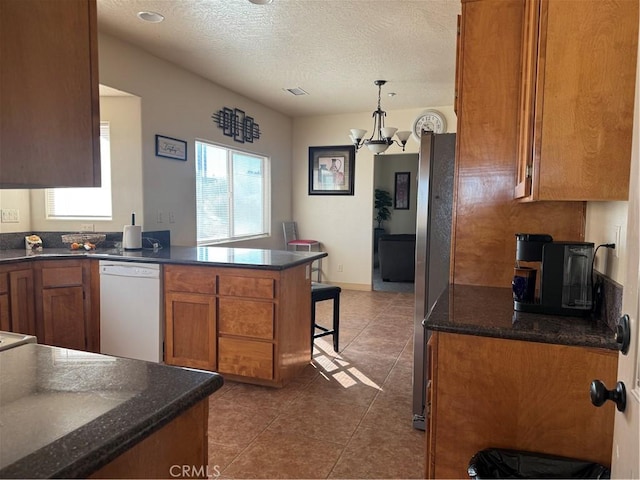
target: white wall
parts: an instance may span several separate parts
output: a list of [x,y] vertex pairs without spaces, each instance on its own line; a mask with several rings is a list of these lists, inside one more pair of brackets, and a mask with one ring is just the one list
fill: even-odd
[[[594,268],[620,284],[624,284],[626,269],[627,247],[626,243],[627,233],[627,222],[628,202],[587,202],[585,241],[593,242],[596,246],[605,243],[616,243],[617,257],[614,251],[602,248],[598,252]],[[620,234],[618,240],[615,233],[617,227],[620,227]]]
[[[395,194],[395,172],[410,172],[409,205],[409,210],[396,210],[392,205],[389,209],[391,213],[390,219],[382,223],[387,233],[395,234],[400,233],[416,233],[417,195],[417,186],[418,154],[414,153],[390,154],[386,154],[374,156],[374,189],[380,188],[388,191],[393,199]],[[374,219],[372,227],[377,227],[377,223]],[[375,207],[373,210],[373,218],[375,218],[376,212]]]
[[130,224],[131,212],[136,212],[137,223],[141,224],[145,230],[151,230],[143,223],[142,166],[141,105],[141,98],[134,96],[100,97],[100,113],[101,121],[108,121],[110,125],[112,192],[112,221],[87,220],[83,221],[45,220],[45,189],[31,189],[31,226],[34,231],[74,231],[80,229],[80,224],[94,224],[94,231],[121,231],[124,224]]
[[31,231],[31,224],[30,201],[29,190],[20,189],[12,190],[8,190],[0,189],[0,209],[14,209],[18,210],[19,218],[19,222],[15,223],[0,223],[0,233],[26,232]]
[[[374,166],[373,155],[366,147],[357,151],[355,163],[355,184],[353,196],[308,196],[308,146],[348,145],[350,128],[364,128],[371,130],[371,111],[358,114],[295,118],[293,126],[293,155],[292,172],[293,220],[297,221],[300,236],[321,241],[324,249],[329,255],[322,263],[324,280],[354,289],[370,290],[372,281],[373,209],[374,193]],[[387,110],[387,125],[403,130],[411,130],[415,119],[426,108],[402,110]],[[450,132],[455,130],[456,121],[452,106],[437,107],[446,117]],[[406,152],[417,153],[419,144],[411,137],[407,144]],[[389,147],[388,154],[401,153],[399,146]],[[342,272],[338,271],[341,265]]]
[[[281,223],[291,217],[291,140],[292,122],[290,118],[145,52],[106,34],[99,33],[100,83],[141,97],[143,191],[144,213],[143,225],[146,230],[171,229],[171,240],[174,245],[194,246],[196,242],[195,180],[194,143],[196,139],[202,139],[271,157],[272,184],[271,238],[236,243],[233,245],[260,248],[282,248],[283,238]],[[225,136],[210,117],[224,106],[240,109],[251,115],[260,126],[261,138],[253,143],[240,144]],[[187,162],[155,157],[155,134],[160,134],[187,141],[188,147]],[[168,223],[170,212],[175,219],[175,223]],[[163,222],[158,222],[160,211]]]

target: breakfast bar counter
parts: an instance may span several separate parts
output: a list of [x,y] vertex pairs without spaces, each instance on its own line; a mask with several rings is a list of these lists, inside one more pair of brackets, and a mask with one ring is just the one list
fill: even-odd
[[198,265],[217,266],[266,270],[282,270],[309,263],[320,258],[328,256],[326,252],[311,252],[241,248],[219,247],[189,247],[175,246],[157,249],[147,249],[131,251],[127,251],[120,248],[102,248],[98,247],[94,250],[72,250],[68,248],[45,248],[40,251],[34,251],[23,249],[0,249],[0,264],[9,262],[22,261],[33,259],[80,258],[92,258],[100,260],[111,260],[168,264]]
[[[311,357],[311,279],[313,262],[326,256],[327,252],[303,252],[241,248],[209,247],[170,247],[130,251],[114,248],[98,248],[91,250],[49,247],[45,246],[42,250],[10,249],[0,250],[0,295],[15,302],[15,313],[28,313],[0,319],[0,329],[35,335],[41,343],[65,347],[98,351],[100,347],[100,307],[102,302],[114,301],[102,297],[102,272],[106,262],[154,263],[159,265],[164,349],[164,363],[217,372],[232,380],[281,387],[293,379],[306,367]],[[80,312],[72,319],[68,319],[67,311]]]
[[[90,475],[111,477],[136,476],[135,464],[127,463],[125,473],[117,470],[118,462],[133,451],[137,457],[147,455],[144,469],[141,476],[149,478],[159,475],[168,478],[170,473],[163,457],[166,453],[168,461],[206,462],[207,397],[222,386],[223,380],[219,374],[36,344],[27,344],[0,352],[0,478],[85,478]],[[171,444],[177,441],[188,445],[190,452],[187,458],[176,457],[181,449]],[[155,446],[151,453],[140,450],[146,443],[147,447],[159,436],[168,434],[164,441]]]

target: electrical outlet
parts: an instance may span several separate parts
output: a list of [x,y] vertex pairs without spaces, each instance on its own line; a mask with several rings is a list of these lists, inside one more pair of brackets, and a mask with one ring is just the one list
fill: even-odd
[[171,211],[169,213],[169,223],[175,223],[175,212]]
[[615,229],[614,238],[615,247],[613,251],[614,256],[615,258],[619,258],[619,254],[621,237],[621,225],[617,225],[613,228]]
[[17,209],[2,209],[1,212],[1,216],[0,221],[3,223],[19,223],[19,210]]
[[343,272],[343,266],[342,264],[338,264],[337,267],[337,271],[339,272]]
[[80,232],[94,232],[95,230],[94,224],[81,224],[80,227]]
[[163,218],[163,212],[160,210],[158,210],[157,213],[157,223],[163,223],[164,219]]

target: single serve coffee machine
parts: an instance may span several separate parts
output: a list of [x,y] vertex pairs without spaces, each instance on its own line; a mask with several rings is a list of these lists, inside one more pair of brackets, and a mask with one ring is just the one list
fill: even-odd
[[524,312],[561,315],[588,316],[592,309],[592,289],[591,280],[594,249],[594,244],[585,242],[554,242],[550,235],[518,233],[516,237],[516,263],[512,285],[514,300],[514,310]]

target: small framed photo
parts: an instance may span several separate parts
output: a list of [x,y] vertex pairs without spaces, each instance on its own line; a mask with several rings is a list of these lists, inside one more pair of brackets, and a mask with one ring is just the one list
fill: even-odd
[[160,135],[155,135],[156,143],[155,141],[156,149],[156,156],[168,158],[176,160],[187,161],[187,142],[182,140],[177,139]]
[[396,172],[395,177],[394,209],[399,210],[409,210],[410,182],[410,172]]
[[309,195],[354,195],[355,146],[351,145],[345,146],[331,146],[309,147],[309,180],[308,191]]

